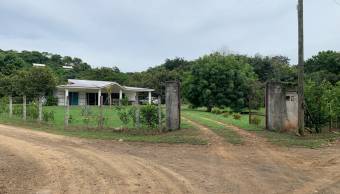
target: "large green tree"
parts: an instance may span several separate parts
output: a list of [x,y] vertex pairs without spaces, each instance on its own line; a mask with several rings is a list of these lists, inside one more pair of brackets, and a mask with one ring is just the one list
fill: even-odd
[[324,80],[326,80],[334,84],[340,81],[340,54],[339,52],[331,51],[323,51],[318,53],[318,55],[316,55],[306,61],[305,69],[307,74],[307,77],[314,80],[315,81],[320,82]]
[[16,91],[15,86],[15,81],[12,76],[7,76],[3,75],[2,76],[0,72],[0,97],[6,96],[10,96],[15,95]]
[[5,75],[10,75],[14,73],[15,73],[15,71],[23,68],[27,66],[27,63],[19,57],[18,57],[17,53],[13,51],[8,51],[10,52],[0,52],[0,73],[4,74]]
[[55,89],[57,82],[56,78],[54,74],[51,69],[45,67],[43,68],[33,68],[29,69],[24,80],[21,81],[27,81],[26,86],[26,95],[34,97],[38,97],[47,95],[51,95]]
[[292,82],[296,81],[297,77],[296,68],[291,66],[290,66],[288,57],[282,56],[275,56],[271,57],[267,56],[256,55],[255,57],[246,57],[248,61],[253,67],[255,72],[258,75],[260,82],[275,81]]
[[206,106],[209,112],[215,106],[221,107],[224,106],[230,107],[236,111],[238,111],[247,106],[247,95],[253,81],[256,80],[256,76],[251,66],[244,61],[245,60],[238,59],[234,56],[225,56],[219,53],[213,53],[213,54],[205,56],[197,60],[184,84],[183,92],[186,98],[193,106],[198,107]]

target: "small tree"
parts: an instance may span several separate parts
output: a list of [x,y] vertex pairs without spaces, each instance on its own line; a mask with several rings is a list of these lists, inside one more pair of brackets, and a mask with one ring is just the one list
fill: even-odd
[[116,108],[119,118],[123,125],[123,127],[126,127],[127,128],[131,118],[130,111],[127,107],[119,106],[116,107]]
[[153,105],[148,105],[141,107],[141,123],[151,129],[154,128],[156,128],[158,124],[158,110],[157,106]]
[[27,92],[30,96],[37,97],[41,97],[45,95],[53,93],[55,89],[57,83],[56,78],[53,72],[48,68],[31,68],[27,73]]
[[307,122],[307,126],[315,128],[315,129],[317,133],[321,133],[322,127],[324,125],[327,123],[330,117],[330,111],[329,107],[330,99],[330,90],[332,90],[332,86],[328,81],[324,81],[320,83],[317,83],[313,81],[309,80],[308,80],[305,85],[305,95]]

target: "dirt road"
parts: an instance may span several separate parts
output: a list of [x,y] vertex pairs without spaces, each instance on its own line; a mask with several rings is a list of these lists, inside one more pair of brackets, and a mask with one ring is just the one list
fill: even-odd
[[244,136],[250,135],[245,145],[235,146],[226,143],[207,128],[194,123],[209,139],[212,145],[206,146],[174,145],[135,143],[81,139],[59,136],[10,126],[0,125],[0,193],[123,193],[241,193],[340,193],[340,146],[336,145],[332,147],[318,150],[282,148],[270,145],[263,140],[245,133]]

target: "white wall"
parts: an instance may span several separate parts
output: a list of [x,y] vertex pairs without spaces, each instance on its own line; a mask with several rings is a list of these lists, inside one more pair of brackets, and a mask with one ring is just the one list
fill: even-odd
[[55,97],[59,98],[58,99],[58,106],[65,106],[65,91],[63,90],[57,89],[59,90],[55,91],[55,95],[54,93]]
[[136,97],[136,92],[125,91],[123,92],[129,100],[130,101],[135,101]]
[[78,100],[80,106],[85,106],[86,104],[86,93],[84,92],[79,92],[79,100],[78,98],[79,102]]

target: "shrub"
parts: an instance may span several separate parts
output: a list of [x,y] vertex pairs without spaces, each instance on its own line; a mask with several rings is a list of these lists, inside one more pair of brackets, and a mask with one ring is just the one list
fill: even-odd
[[135,126],[137,121],[136,118],[136,114],[137,108],[134,106],[130,108],[128,112],[129,116],[130,117],[132,121],[134,126]]
[[54,121],[55,118],[54,115],[55,114],[54,111],[43,111],[43,119],[45,122]]
[[73,119],[74,120],[72,115],[70,113],[68,120],[69,125],[70,124],[73,123]]
[[141,115],[141,123],[149,128],[155,128],[158,124],[158,110],[157,106],[153,105],[147,105],[140,108],[142,109],[140,111]]
[[83,123],[87,125],[87,128],[90,122],[90,118],[92,115],[92,111],[89,106],[84,106],[83,108],[82,106],[81,114]]
[[19,105],[13,105],[13,115],[21,117],[23,114],[23,107]]
[[124,96],[126,97],[123,97],[121,101],[121,105],[126,106],[130,105],[129,104],[129,100],[128,97]]
[[217,107],[214,107],[211,112],[215,114],[222,114],[223,112],[223,110]]
[[241,114],[237,113],[235,113],[234,115],[233,113],[233,118],[236,120],[240,120],[241,118]]
[[251,120],[251,124],[253,124],[257,126],[259,126],[261,122],[261,119],[257,116],[252,116]]
[[57,106],[58,104],[58,98],[54,96],[48,96],[46,97],[46,101],[45,105],[48,106]]
[[197,109],[197,107],[191,104],[189,104],[188,108],[191,109]]
[[4,97],[0,99],[0,113],[8,113],[8,107],[9,101],[8,97]]
[[81,115],[81,116],[86,117],[92,116],[92,111],[90,107],[88,106],[84,106],[83,108],[82,106]]
[[97,123],[99,128],[103,128],[105,123],[106,123],[107,119],[103,116],[102,117],[99,113],[99,116],[97,118]]
[[90,122],[90,118],[88,117],[83,117],[82,120],[85,125],[86,123],[87,128],[88,127]]
[[131,111],[126,107],[118,107],[120,106],[116,107],[116,111],[117,109],[118,116],[120,120],[123,124],[124,127],[127,127],[130,121],[132,115],[133,114],[129,112]]
[[117,114],[119,114],[119,118],[125,127],[129,124],[130,118],[130,116],[128,112],[126,111],[122,111]]
[[37,119],[39,115],[39,112],[37,104],[33,102],[33,103],[27,106],[27,117],[31,118],[32,119]]
[[228,118],[230,115],[230,113],[228,112],[224,112],[223,115],[223,117]]

